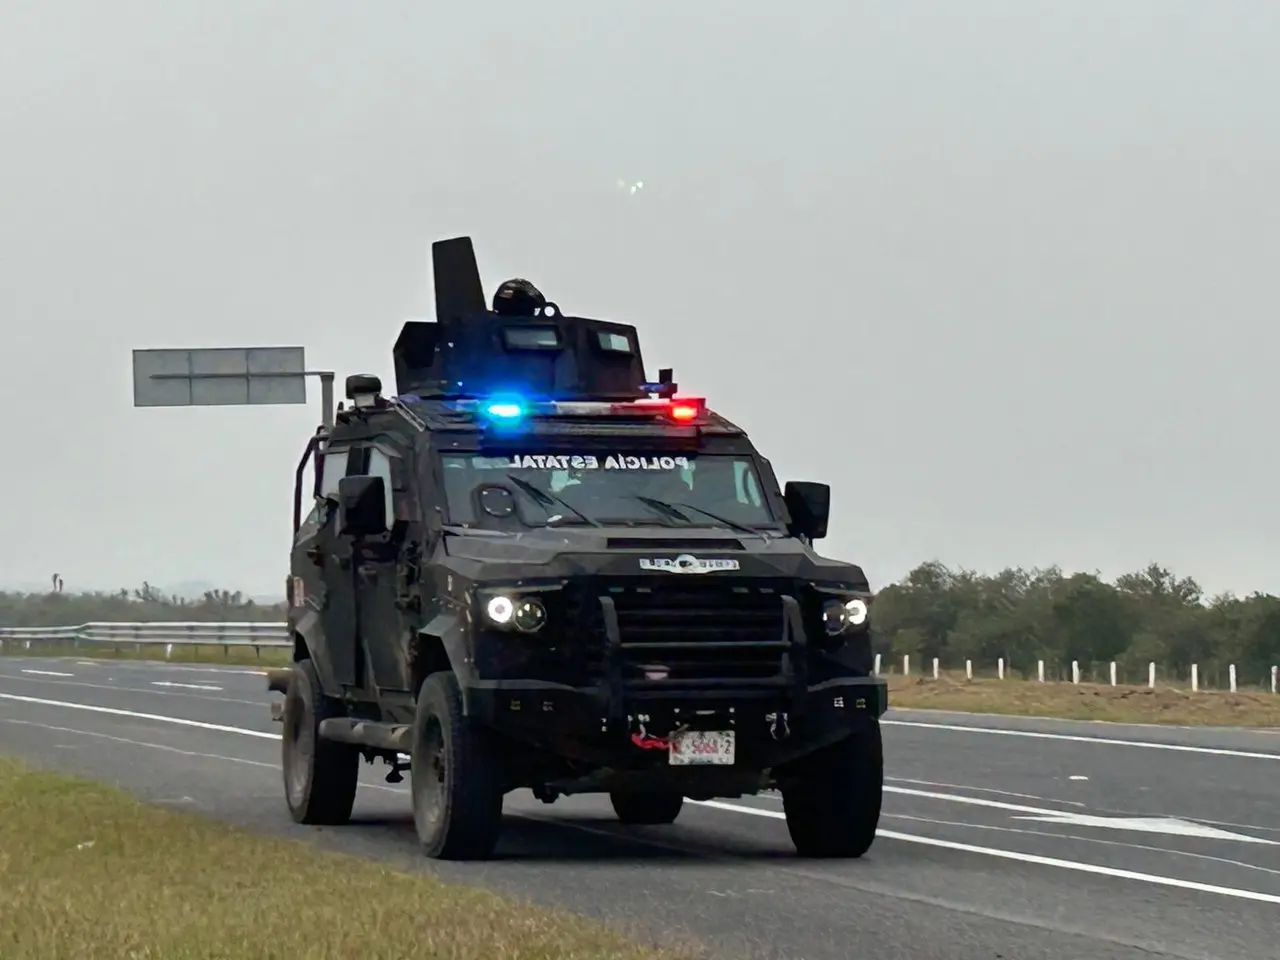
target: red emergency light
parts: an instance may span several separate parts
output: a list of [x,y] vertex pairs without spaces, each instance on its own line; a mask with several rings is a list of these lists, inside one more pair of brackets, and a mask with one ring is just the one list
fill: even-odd
[[486,401],[464,400],[457,403],[457,409],[482,414],[487,420],[502,422],[517,422],[531,416],[555,417],[559,416],[582,417],[643,417],[664,418],[678,424],[692,424],[705,416],[707,412],[706,399],[699,397],[665,398],[652,398],[623,402],[597,401],[553,401],[528,403],[518,398],[504,397]]

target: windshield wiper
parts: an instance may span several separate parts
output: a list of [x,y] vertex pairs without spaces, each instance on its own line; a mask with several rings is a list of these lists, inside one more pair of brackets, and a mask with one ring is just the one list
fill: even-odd
[[763,539],[768,539],[766,534],[747,526],[714,513],[701,507],[684,502],[671,503],[635,493],[634,498],[667,515],[688,523],[692,522],[689,518],[682,514],[678,508],[682,508],[694,510],[729,528],[755,536],[759,536]]
[[573,506],[556,495],[542,489],[536,485],[513,474],[507,473],[508,479],[545,508],[553,507],[557,504],[564,506],[571,511],[584,522],[590,525],[600,527],[600,523],[592,519]]

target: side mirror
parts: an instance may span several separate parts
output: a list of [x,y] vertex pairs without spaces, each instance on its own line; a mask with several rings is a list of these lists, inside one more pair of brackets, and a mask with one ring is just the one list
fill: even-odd
[[811,541],[823,538],[827,533],[830,505],[830,486],[824,483],[801,481],[788,481],[784,489],[784,501],[791,517],[790,533],[794,536],[803,537]]
[[337,496],[337,527],[339,535],[362,537],[376,536],[386,532],[385,484],[381,476],[346,476],[339,480]]

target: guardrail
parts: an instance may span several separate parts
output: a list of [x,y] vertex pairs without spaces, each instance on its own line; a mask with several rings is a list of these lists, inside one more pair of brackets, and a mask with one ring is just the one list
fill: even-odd
[[166,658],[170,655],[174,646],[217,646],[223,648],[224,654],[232,648],[251,648],[259,655],[264,648],[288,648],[292,642],[285,622],[120,622],[100,621],[73,626],[45,627],[0,627],[0,651],[66,647],[111,647],[117,653],[123,648],[131,646],[140,653],[144,647],[163,646]]
[[[1072,661],[1070,667],[1070,681],[1058,681],[1047,677],[1046,662],[1040,659],[1037,663],[1037,681],[1041,683],[1068,682],[1079,685],[1082,681],[1083,676],[1080,661]],[[1280,694],[1280,665],[1271,665],[1267,682],[1272,694]],[[1200,665],[1193,663],[1190,667],[1189,689],[1193,692],[1199,692],[1204,688],[1200,678]],[[1150,662],[1147,666],[1145,685],[1151,689],[1156,689],[1159,670],[1157,662]],[[1237,692],[1239,687],[1236,664],[1229,664],[1227,668],[1227,689],[1231,692]],[[1134,684],[1120,682],[1117,661],[1111,661],[1108,666],[1109,682],[1110,686],[1129,686]],[[901,676],[908,677],[913,675],[913,661],[911,655],[903,655],[901,659]],[[877,652],[874,659],[873,674],[883,675],[883,655]],[[998,679],[1005,680],[1007,673],[1004,658],[998,658],[996,669]],[[941,672],[939,658],[932,658],[931,673],[934,680],[939,679]],[[968,680],[974,680],[974,662],[966,658],[964,670]]]

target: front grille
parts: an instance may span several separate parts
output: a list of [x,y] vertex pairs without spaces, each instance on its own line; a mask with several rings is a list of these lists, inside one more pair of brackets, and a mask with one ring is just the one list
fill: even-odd
[[604,673],[606,634],[600,597],[610,597],[616,609],[621,646],[623,680],[644,680],[647,674],[664,674],[666,680],[759,680],[778,676],[782,671],[786,637],[783,598],[790,585],[785,581],[726,579],[719,582],[692,582],[693,576],[620,583],[613,579],[597,583],[581,583],[571,587],[570,615],[575,623],[575,644],[593,678]]

